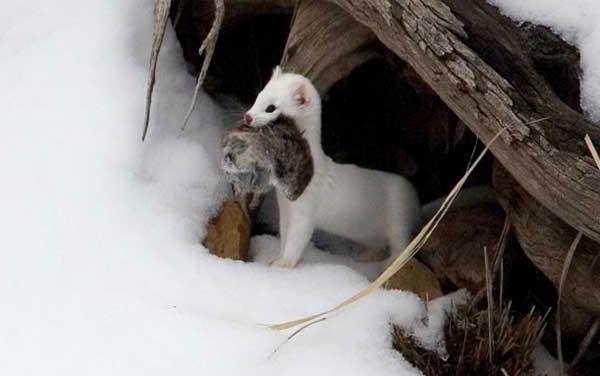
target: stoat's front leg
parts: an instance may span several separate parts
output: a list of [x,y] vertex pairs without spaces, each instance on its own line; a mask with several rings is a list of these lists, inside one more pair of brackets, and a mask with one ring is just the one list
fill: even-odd
[[281,234],[281,250],[279,256],[272,260],[270,264],[274,266],[292,268],[296,266],[311,238],[314,228],[314,220],[311,206],[306,203],[298,203],[294,202],[284,206],[280,204],[280,207],[285,207],[282,211],[280,208],[280,216],[283,217],[280,223],[284,223],[283,230]]
[[277,192],[277,197],[279,213],[279,243],[274,242],[272,251],[272,255],[268,262],[269,265],[272,265],[275,261],[279,259],[283,253],[284,246],[286,238],[288,222],[288,210],[289,202],[284,196]]

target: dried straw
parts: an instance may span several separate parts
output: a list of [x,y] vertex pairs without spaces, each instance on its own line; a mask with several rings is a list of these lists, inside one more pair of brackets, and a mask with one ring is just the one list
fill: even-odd
[[599,170],[600,168],[600,157],[590,137],[586,134],[585,138],[584,139],[596,164]]
[[576,249],[582,237],[582,233],[578,232],[569,249],[563,265],[563,267],[559,283],[557,303],[555,318],[556,323],[555,323],[557,347],[559,366],[559,371],[561,376],[565,374],[564,360],[563,356],[561,334],[561,300],[564,284]]
[[[425,376],[455,376],[504,375],[519,376],[532,375],[532,366],[531,355],[540,340],[545,328],[546,315],[541,315],[532,310],[522,318],[512,315],[510,302],[501,309],[496,306],[493,311],[493,320],[489,320],[489,309],[479,309],[472,302],[457,307],[449,314],[444,329],[444,336],[447,354],[441,358],[438,352],[424,349],[400,328],[395,328],[394,346],[403,356],[408,361],[420,370]],[[493,344],[493,354],[489,353],[490,332],[494,333]],[[492,322],[491,331],[488,325]]]
[[493,326],[494,320],[493,316],[494,312],[493,285],[492,277],[490,269],[487,247],[483,248],[484,255],[485,269],[486,289],[487,303],[488,325],[488,360],[491,365],[493,362],[494,346],[494,337]]

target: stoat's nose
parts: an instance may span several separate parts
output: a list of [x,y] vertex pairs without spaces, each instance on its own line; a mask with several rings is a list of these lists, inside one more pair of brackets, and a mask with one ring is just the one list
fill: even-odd
[[244,123],[246,126],[250,126],[252,122],[253,119],[252,116],[247,113],[244,116]]

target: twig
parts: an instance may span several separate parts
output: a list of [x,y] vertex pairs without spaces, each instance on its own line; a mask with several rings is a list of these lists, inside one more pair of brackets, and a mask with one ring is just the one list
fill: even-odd
[[148,79],[145,103],[145,112],[143,132],[142,137],[142,141],[144,141],[148,130],[150,117],[152,97],[154,87],[156,79],[156,71],[159,55],[163,42],[171,4],[171,0],[155,0],[154,17],[154,24],[153,41],[149,66]]
[[429,238],[450,207],[470,175],[488,151],[490,146],[500,137],[507,128],[503,128],[493,137],[470,168],[455,186],[436,213],[386,270],[374,281],[365,288],[341,303],[328,310],[306,317],[291,321],[279,324],[271,325],[270,328],[274,330],[284,330],[317,320],[343,308],[363,298],[381,286],[388,280],[412,258],[423,246]]
[[173,20],[173,27],[174,29],[178,26],[179,22],[180,21],[183,14],[184,9],[187,2],[187,0],[179,0],[175,16]]
[[600,327],[600,317],[597,317],[591,326],[583,340],[581,342],[579,347],[578,352],[575,357],[572,361],[568,368],[569,370],[574,368],[581,360],[589,348]]
[[204,60],[199,74],[197,78],[192,100],[184,119],[182,127],[183,131],[194,109],[200,88],[205,78],[213,56],[219,33],[223,20],[225,11],[224,0],[214,0],[215,8],[215,14],[212,26],[200,47],[198,53],[201,57],[204,53]]
[[580,241],[582,236],[582,232],[580,230],[575,238],[570,247],[565,259],[563,266],[562,272],[560,277],[558,293],[556,312],[555,321],[558,359],[560,368],[559,371],[561,376],[564,375],[564,371],[565,371],[563,354],[562,350],[561,333],[561,317],[560,312],[561,304],[561,300],[564,283],[566,279],[575,251]]

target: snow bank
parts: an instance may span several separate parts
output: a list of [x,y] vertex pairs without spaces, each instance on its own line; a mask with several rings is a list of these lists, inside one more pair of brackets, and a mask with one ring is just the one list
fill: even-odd
[[500,8],[503,13],[515,20],[530,22],[547,26],[562,37],[565,41],[577,47],[580,51],[582,75],[581,86],[582,100],[582,108],[593,121],[600,122],[600,3],[596,0],[486,0],[491,4]]
[[296,270],[283,270],[213,258],[199,244],[206,221],[225,191],[216,163],[218,141],[223,128],[220,109],[205,96],[185,133],[178,132],[193,85],[171,31],[161,55],[158,89],[150,133],[146,144],[140,142],[147,61],[151,44],[152,0],[104,0],[47,2],[36,0],[11,5],[0,14],[0,127],[0,201],[0,373],[4,375],[323,375],[410,375],[418,373],[391,348],[390,320],[408,327],[420,318],[424,310],[413,294],[379,291],[328,320],[307,329],[272,355],[289,333],[272,332],[260,324],[287,320],[326,309],[367,285],[367,278],[345,266],[322,263],[302,265]]

